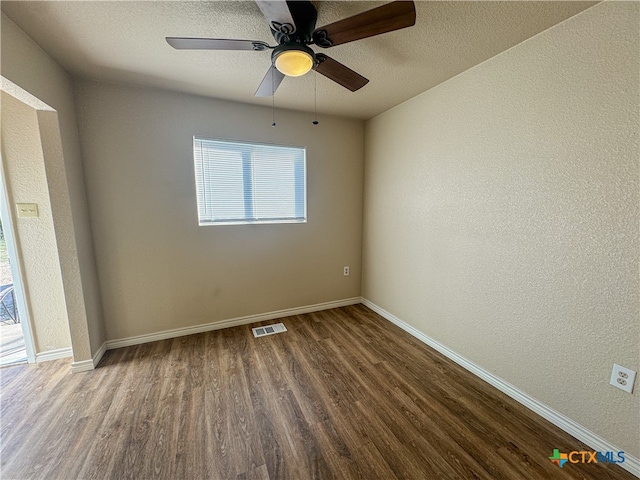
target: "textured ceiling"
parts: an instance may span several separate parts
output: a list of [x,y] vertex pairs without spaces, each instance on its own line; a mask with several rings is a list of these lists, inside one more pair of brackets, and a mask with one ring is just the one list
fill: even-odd
[[[257,98],[253,96],[270,64],[270,52],[234,51],[176,51],[165,42],[164,36],[236,38],[274,42],[264,17],[254,2],[239,1],[221,2],[151,1],[147,2],[87,1],[2,1],[2,11],[73,75],[114,82],[153,86],[231,100],[271,106],[271,98]],[[416,26],[324,50],[315,47],[370,79],[370,83],[354,94],[314,72],[298,78],[285,78],[275,97],[276,107],[314,111],[314,84],[317,79],[317,112],[368,119],[462,72],[585,9],[597,2],[454,1],[450,2],[418,1]],[[373,8],[387,2],[317,1],[318,26]]]

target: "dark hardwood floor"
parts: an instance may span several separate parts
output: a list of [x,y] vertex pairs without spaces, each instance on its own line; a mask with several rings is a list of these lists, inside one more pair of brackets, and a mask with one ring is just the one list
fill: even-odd
[[1,369],[1,479],[10,479],[334,479],[635,479],[618,466],[602,464],[567,464],[561,469],[549,460],[552,451],[592,450],[445,358],[362,305],[285,318],[288,332],[254,339],[249,325],[108,351],[96,371],[71,374],[66,360]]

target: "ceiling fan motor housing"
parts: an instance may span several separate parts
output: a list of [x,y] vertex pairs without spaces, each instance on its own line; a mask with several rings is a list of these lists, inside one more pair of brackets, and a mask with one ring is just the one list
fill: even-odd
[[295,23],[295,33],[288,33],[287,29],[274,30],[274,25],[271,25],[271,31],[276,41],[280,44],[292,42],[298,42],[304,44],[308,44],[312,42],[312,34],[315,28],[317,20],[317,11],[314,5],[308,0],[286,2]]

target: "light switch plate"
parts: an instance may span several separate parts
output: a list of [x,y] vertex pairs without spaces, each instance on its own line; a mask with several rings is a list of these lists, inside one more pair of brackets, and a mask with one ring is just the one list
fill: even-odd
[[621,366],[617,364],[614,364],[610,381],[610,384],[620,389],[629,393],[632,393],[636,375],[636,372],[627,368]]
[[30,218],[39,217],[38,208],[37,204],[33,203],[18,203],[16,205],[17,213],[18,217],[23,218],[32,217]]

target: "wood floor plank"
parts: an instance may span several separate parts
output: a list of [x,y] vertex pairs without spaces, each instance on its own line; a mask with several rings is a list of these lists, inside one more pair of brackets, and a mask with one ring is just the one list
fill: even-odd
[[249,348],[247,335],[240,335],[227,330],[224,334],[229,348],[226,358],[228,363],[225,377],[230,381],[223,385],[223,391],[227,392],[226,401],[232,408],[227,416],[227,428],[231,432],[232,446],[235,455],[234,462],[236,466],[236,474],[247,472],[252,472],[257,468],[265,463],[262,446],[259,441],[258,429],[255,419],[251,399],[247,394],[248,388],[246,373],[243,367],[242,356],[246,354]]
[[288,332],[254,339],[249,325],[107,351],[97,370],[70,375],[67,360],[0,368],[0,475],[3,480],[48,479],[210,479],[214,480],[399,479],[470,479],[493,480],[530,479],[578,479],[633,480],[633,476],[614,464],[566,464],[562,470],[548,460],[554,447],[563,451],[592,450],[360,304],[260,323],[261,325],[284,322]]
[[292,440],[288,430],[289,420],[282,414],[285,410],[279,407],[284,399],[286,392],[283,388],[283,383],[278,381],[280,377],[269,351],[265,346],[264,342],[254,344],[253,355],[245,357],[243,364],[249,380],[248,385],[249,393],[257,424],[260,443],[262,445],[266,468],[270,478],[301,478],[301,466],[295,460],[295,452],[292,448]]

